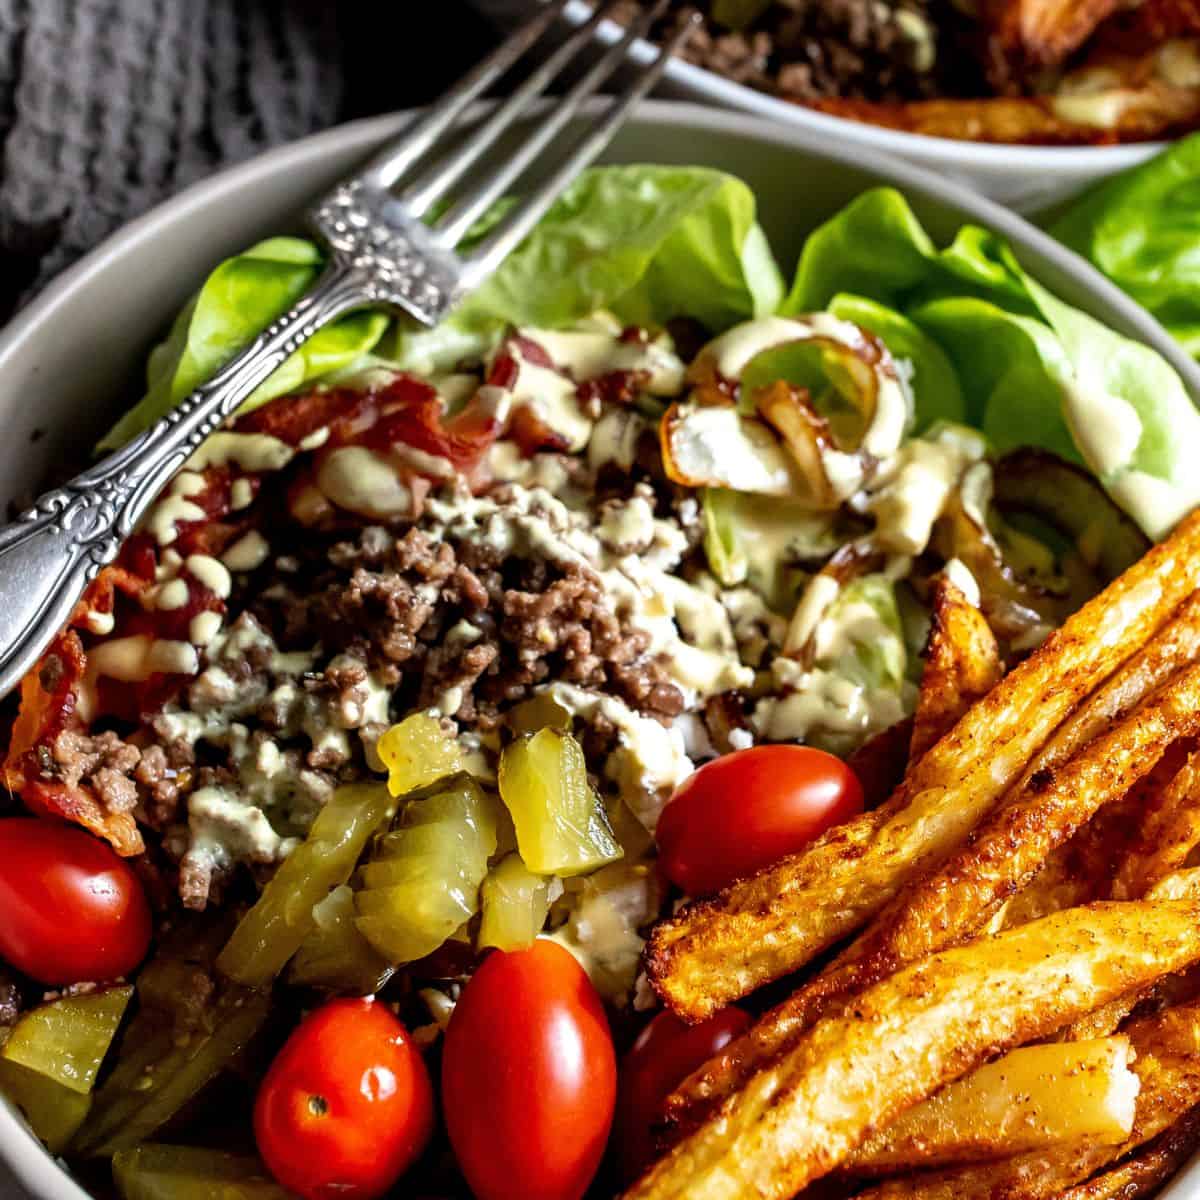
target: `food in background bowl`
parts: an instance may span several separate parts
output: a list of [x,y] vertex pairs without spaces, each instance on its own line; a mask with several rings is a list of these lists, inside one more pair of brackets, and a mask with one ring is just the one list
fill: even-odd
[[[930,745],[1009,661],[1021,660],[1200,500],[1190,457],[1200,424],[1178,377],[1160,357],[1062,303],[1031,279],[999,238],[969,225],[938,249],[895,190],[870,190],[810,236],[787,290],[742,183],[712,170],[625,166],[585,174],[495,277],[438,329],[414,333],[371,311],[347,317],[317,336],[188,462],[24,685],[4,764],[6,784],[34,814],[0,826],[38,829],[43,849],[4,884],[43,943],[6,932],[0,1084],[51,1148],[86,1170],[108,1161],[126,1198],[239,1188],[253,1196],[278,1196],[259,1161],[300,1195],[379,1195],[404,1171],[405,1187],[481,1195],[580,1196],[600,1164],[620,1093],[615,1054],[656,1002],[639,965],[646,935],[689,889],[720,887],[812,844],[887,790],[913,744]],[[116,445],[159,416],[306,287],[320,266],[311,244],[278,237],[218,266],[149,360],[149,392],[105,440]],[[659,1054],[673,1066],[652,1081],[664,1093],[744,1027],[727,1014],[692,1037],[664,1020],[632,1051],[628,1075]],[[948,703],[919,662],[931,616],[974,628],[980,668]],[[63,975],[46,943],[70,939],[75,963],[122,964],[145,948],[144,911],[129,860],[156,915],[149,959],[123,982],[88,964]],[[453,1154],[431,1137],[434,1096],[423,1055],[444,1039],[440,1092]],[[63,878],[81,882],[76,921],[47,922],[39,897],[66,895]],[[1128,1084],[1128,1045],[1105,1044],[1096,1060],[1116,1088]],[[624,1099],[618,1129],[644,1148],[643,1107]],[[662,956],[652,956],[653,985],[670,995]],[[1110,1135],[1129,1113],[1102,1112]]]
[[[1143,0],[1130,5],[1104,0],[713,0],[701,6],[706,24],[683,51],[687,59],[733,81],[827,113],[913,133],[983,142],[1061,145],[1147,141],[1177,135],[1200,126],[1200,10],[1192,0]],[[698,6],[681,1],[661,25],[665,31]],[[645,5],[629,0],[629,13]]]

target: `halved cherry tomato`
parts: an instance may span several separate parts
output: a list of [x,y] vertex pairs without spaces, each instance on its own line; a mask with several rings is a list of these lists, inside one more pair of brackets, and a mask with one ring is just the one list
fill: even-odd
[[426,1068],[405,1027],[384,1004],[369,998],[333,1000],[310,1014],[291,1035],[270,1066],[256,1098],[253,1126],[259,1153],[277,1181],[306,1200],[373,1200],[386,1192],[423,1152],[433,1129],[433,1093]]
[[0,820],[0,957],[41,983],[59,985],[110,980],[132,971],[146,955],[151,935],[151,914],[142,886],[130,866],[105,843],[77,827],[45,819],[19,817]]
[[468,983],[455,1009],[446,1034],[442,1073],[444,1118],[460,1167],[477,1200],[579,1200],[589,1185],[602,1158],[613,1115],[616,1090],[615,1054],[602,1002],[584,971],[567,951],[555,943],[541,939],[525,950],[491,953]]
[[853,772],[839,758],[811,747],[772,745],[737,751],[705,764],[681,784],[659,820],[656,835],[660,850],[660,865],[669,879],[691,896],[711,893],[798,850],[830,828],[863,811],[863,789]]
[[750,1027],[752,1018],[740,1008],[730,1006],[697,1025],[689,1026],[668,1010],[658,1013],[642,1031],[621,1062],[616,1141],[622,1170],[627,1181],[632,1181],[648,1166],[655,1156],[653,1128],[661,1117],[665,1100],[689,1075]]

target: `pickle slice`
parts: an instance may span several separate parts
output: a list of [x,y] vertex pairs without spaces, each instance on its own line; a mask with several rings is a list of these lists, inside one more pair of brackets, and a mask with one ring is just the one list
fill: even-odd
[[93,1107],[73,1143],[72,1151],[84,1156],[108,1156],[144,1141],[171,1118],[217,1074],[234,1063],[266,1021],[270,1006],[270,994],[227,983],[197,1015],[195,1027],[180,1029],[154,1009],[144,1009],[125,1034],[114,1070],[95,1093]]
[[361,783],[340,787],[316,816],[304,841],[287,857],[264,888],[256,903],[239,923],[217,959],[217,968],[229,978],[250,987],[267,987],[311,932],[314,924],[313,907],[326,898],[333,889],[347,882],[369,838],[390,817],[395,805],[383,783]]
[[553,728],[544,728],[537,733],[517,739],[502,752],[499,771],[500,796],[513,818],[521,858],[532,873],[568,876],[587,872],[620,858],[624,853],[613,835],[602,803],[589,784],[585,759],[581,748],[572,735]]
[[550,880],[529,871],[517,853],[507,856],[489,872],[481,887],[482,915],[477,942],[479,949],[490,947],[502,950],[522,949],[531,945],[544,925],[549,908]]
[[120,986],[62,998],[39,1006],[23,1014],[16,1023],[0,1054],[5,1059],[37,1072],[80,1094],[89,1094],[133,992],[132,986]]
[[287,977],[289,983],[361,995],[373,994],[385,985],[394,969],[380,957],[355,926],[354,890],[343,884],[314,907],[314,927],[291,962]]
[[386,731],[379,739],[376,749],[379,756],[388,769],[388,788],[392,796],[400,796],[429,785],[444,777],[459,773],[464,768],[464,755],[458,743],[445,732],[437,719],[424,712],[412,714]]
[[48,1076],[11,1061],[0,1059],[0,1091],[24,1116],[30,1128],[52,1154],[61,1154],[86,1118],[92,1103],[92,1097],[70,1089]]
[[264,1167],[256,1158],[189,1146],[147,1143],[115,1154],[112,1163],[113,1180],[123,1200],[289,1200],[293,1195],[272,1179]]
[[398,827],[377,840],[370,862],[363,868],[355,900],[357,928],[378,953],[392,964],[411,962],[432,953],[478,910],[480,886],[497,843],[496,803],[469,776],[461,774],[406,802]]

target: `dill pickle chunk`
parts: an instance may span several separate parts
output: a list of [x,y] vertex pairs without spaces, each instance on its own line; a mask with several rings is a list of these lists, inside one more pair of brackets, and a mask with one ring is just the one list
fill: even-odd
[[497,804],[470,776],[460,774],[407,800],[396,828],[376,839],[370,860],[361,871],[355,896],[356,926],[372,947],[391,964],[410,962],[432,953],[475,915],[479,905],[479,889],[497,845]]
[[61,1154],[84,1121],[92,1104],[92,1096],[66,1087],[49,1076],[12,1061],[0,1059],[0,1095],[6,1098],[21,1112],[30,1128],[52,1154]]
[[286,980],[293,985],[316,987],[338,992],[362,995],[373,994],[383,987],[393,972],[393,968],[373,949],[356,927],[354,893],[349,885],[340,885],[313,908],[314,926],[290,964]]
[[146,1143],[115,1154],[112,1161],[113,1182],[123,1200],[289,1200],[293,1195],[272,1179],[258,1158],[199,1147]]
[[382,782],[350,784],[337,789],[315,818],[303,842],[284,860],[253,906],[239,923],[217,959],[217,968],[229,978],[250,987],[267,987],[311,932],[314,924],[313,910],[334,888],[347,883],[371,835],[389,818],[395,804]]
[[549,691],[537,693],[516,705],[505,715],[506,723],[513,733],[518,735],[537,732],[546,727],[570,731],[573,724],[573,715],[570,709]]
[[378,741],[376,751],[388,770],[388,788],[392,796],[400,796],[434,783],[439,779],[459,773],[464,767],[463,751],[457,742],[447,734],[438,720],[427,713],[419,712],[411,715],[387,730]]
[[125,1033],[113,1071],[95,1093],[92,1109],[72,1143],[72,1152],[89,1157],[107,1157],[147,1140],[222,1071],[233,1065],[265,1023],[270,1007],[270,994],[226,982],[197,1014],[193,1027],[180,1029],[160,1012],[145,1009]]
[[540,874],[573,875],[588,872],[622,857],[623,851],[612,832],[604,807],[588,781],[586,762],[581,747],[571,734],[545,727],[537,733],[517,739],[502,752],[499,770],[500,795],[514,822],[521,858],[530,871]]
[[532,944],[545,923],[550,903],[550,879],[530,872],[516,852],[508,855],[492,868],[482,885],[481,894],[482,914],[477,943],[480,948],[490,947],[502,950],[513,950],[525,948]]
[[0,1054],[5,1059],[53,1079],[65,1087],[82,1095],[90,1092],[132,994],[133,986],[119,986],[61,998],[41,1005],[23,1014],[14,1026]]

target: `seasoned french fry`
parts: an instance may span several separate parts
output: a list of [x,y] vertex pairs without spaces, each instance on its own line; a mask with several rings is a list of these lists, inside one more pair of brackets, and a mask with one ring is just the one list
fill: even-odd
[[1133,1200],[1153,1194],[1176,1172],[1195,1150],[1200,1140],[1200,1106],[1191,1110],[1166,1130],[1122,1162],[1102,1172],[1091,1179],[1061,1193],[1058,1200]]
[[[993,807],[1072,709],[1151,639],[1200,582],[1200,514],[1195,515],[1065,623],[1041,648],[1006,677],[918,762],[900,789],[883,806],[830,831],[805,850],[707,900],[694,903],[656,927],[645,953],[648,978],[667,1004],[689,1020],[699,1020],[765,982],[794,971],[878,913],[906,881],[952,852]],[[1126,689],[1136,693],[1137,671]]]
[[1116,1146],[1090,1142],[1055,1150],[1016,1156],[1004,1161],[921,1174],[890,1181],[861,1194],[859,1200],[992,1200],[1000,1195],[1009,1200],[1048,1200],[1140,1147],[1167,1130],[1200,1102],[1200,1056],[1191,1047],[1200,1046],[1200,1008],[1192,1004],[1134,1022],[1128,1031],[1136,1056],[1132,1065],[1140,1080],[1133,1128],[1128,1138]]
[[826,1017],[724,1103],[717,1116],[682,1140],[627,1193],[628,1200],[665,1200],[685,1195],[691,1200],[721,1200],[750,1195],[766,1200],[782,1200],[846,1160],[868,1134],[1003,1049],[1037,1039],[1087,1011],[1200,959],[1200,904],[1126,901],[1074,909],[924,959],[860,993],[843,1013]]
[[1190,853],[1200,841],[1200,752],[1192,754],[1161,794],[1157,802],[1145,816],[1137,848],[1126,857],[1119,870],[1112,894],[1119,899],[1143,895],[1160,880],[1183,867]]
[[1111,1144],[1123,1143],[1132,1130],[1139,1079],[1128,1067],[1130,1046],[1127,1037],[1113,1037],[1084,1042],[1020,1047],[938,1092],[868,1139],[845,1164],[851,1174],[884,1175],[912,1169],[1000,1158],[1089,1139]]
[[950,731],[971,705],[992,689],[1004,673],[997,641],[981,611],[969,602],[958,587],[944,576],[935,583],[932,605],[932,623],[915,711],[909,760],[915,763],[943,736]]
[[823,972],[761,1018],[758,1023],[687,1080],[667,1102],[668,1121],[686,1129],[833,1005],[906,963],[956,943],[980,929],[1005,896],[1032,878],[1053,848],[1060,845],[1103,804],[1125,793],[1175,739],[1200,730],[1200,664],[1184,669],[1109,730],[1055,770],[1033,776],[1024,790],[1012,792],[965,846],[938,868],[904,889],[856,942]]

